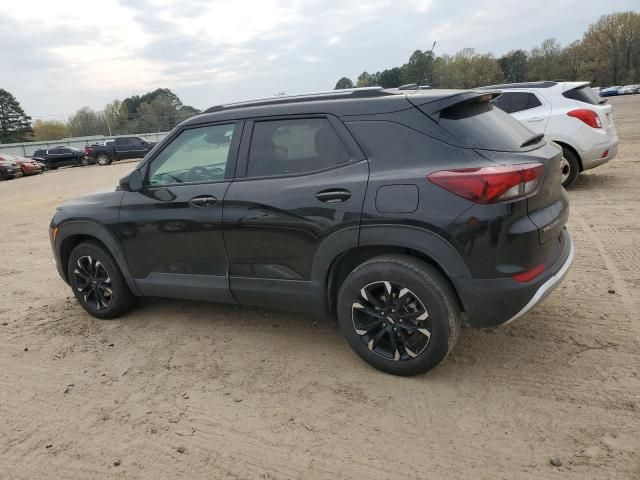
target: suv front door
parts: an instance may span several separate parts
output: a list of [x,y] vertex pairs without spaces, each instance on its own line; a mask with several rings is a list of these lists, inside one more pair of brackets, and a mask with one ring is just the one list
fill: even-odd
[[301,311],[318,311],[325,285],[314,276],[314,269],[326,268],[334,256],[324,254],[330,251],[336,256],[339,249],[355,247],[357,243],[360,219],[369,172],[367,161],[344,126],[334,117],[294,117],[249,121],[245,126],[236,177],[226,194],[223,218],[225,243],[229,262],[230,288],[235,298],[242,304],[282,306]]
[[242,125],[239,121],[185,128],[173,136],[170,142],[145,165],[145,180],[142,192],[125,192],[121,206],[118,230],[129,268],[143,295],[176,297],[225,302],[235,302],[228,289],[228,265],[221,228],[223,200],[233,174]]

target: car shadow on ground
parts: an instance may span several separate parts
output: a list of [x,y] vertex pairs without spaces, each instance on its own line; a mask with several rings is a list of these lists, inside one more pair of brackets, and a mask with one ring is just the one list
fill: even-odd
[[[152,331],[159,327],[166,328],[168,324],[177,338],[181,335],[192,335],[217,334],[222,326],[229,342],[234,343],[234,336],[240,344],[254,343],[255,335],[261,335],[262,341],[255,349],[265,348],[264,352],[254,351],[258,358],[276,347],[263,342],[270,337],[273,342],[290,342],[301,354],[309,349],[318,349],[342,361],[331,364],[340,368],[356,369],[358,375],[387,375],[377,371],[356,357],[344,339],[333,316],[316,317],[270,309],[242,306],[157,298],[145,298],[139,300],[139,307],[119,321],[134,324],[133,328]],[[463,328],[457,344],[451,353],[437,369],[414,378],[420,379],[457,382],[469,376],[470,370],[481,372],[480,376],[496,376],[501,371],[510,370],[523,379],[539,377],[542,363],[547,374],[569,364],[576,350],[565,341],[561,324],[538,314],[529,322],[530,313],[516,324],[488,329]],[[545,334],[540,333],[542,326]]]
[[582,173],[577,178],[573,184],[569,187],[568,192],[574,192],[596,190],[600,190],[605,191],[609,188],[615,188],[616,183],[618,183],[615,176],[611,174],[593,173]]

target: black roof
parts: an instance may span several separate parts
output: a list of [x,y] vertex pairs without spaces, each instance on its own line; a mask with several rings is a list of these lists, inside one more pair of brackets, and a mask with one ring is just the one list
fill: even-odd
[[240,119],[250,117],[304,114],[332,114],[338,116],[347,116],[368,115],[398,111],[447,98],[443,104],[450,105],[474,96],[487,95],[487,91],[443,90],[438,89],[428,90],[410,90],[384,89],[380,87],[369,87],[371,88],[336,90],[296,95],[275,97],[220,105],[209,108],[201,114],[184,121],[185,125],[209,122]]
[[536,82],[516,83],[505,84],[501,84],[488,86],[476,87],[481,90],[488,89],[507,89],[505,88],[514,89],[521,88],[525,89],[538,88],[549,88],[554,86],[558,84],[558,82],[552,81],[540,81]]

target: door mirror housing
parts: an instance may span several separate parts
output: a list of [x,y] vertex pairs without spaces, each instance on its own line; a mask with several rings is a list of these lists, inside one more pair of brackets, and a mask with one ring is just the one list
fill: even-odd
[[125,191],[134,192],[138,192],[142,190],[143,184],[142,174],[139,169],[134,169],[126,176],[121,178],[119,182],[120,189]]

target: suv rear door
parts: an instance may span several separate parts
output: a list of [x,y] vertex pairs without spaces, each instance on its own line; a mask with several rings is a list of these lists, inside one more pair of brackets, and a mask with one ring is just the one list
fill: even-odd
[[540,133],[544,134],[552,111],[550,103],[543,97],[531,91],[519,91],[505,91],[500,96],[493,100],[494,104],[523,123],[531,130],[536,133]]
[[[316,311],[324,285],[312,285],[314,265],[327,249],[356,247],[357,243],[360,219],[369,173],[367,161],[342,123],[334,117],[322,115],[273,117],[248,121],[244,131],[235,179],[224,198],[224,237],[229,263],[230,288],[235,298],[242,304],[283,306],[300,311]],[[326,264],[335,257],[331,256],[320,263]]]

